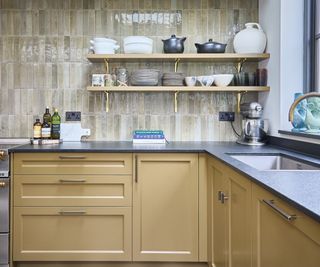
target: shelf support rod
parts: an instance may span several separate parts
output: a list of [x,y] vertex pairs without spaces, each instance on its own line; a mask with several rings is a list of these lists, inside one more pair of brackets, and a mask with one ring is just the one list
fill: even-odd
[[107,58],[105,58],[104,60],[106,72],[107,75],[109,72],[109,62]]
[[180,63],[180,58],[176,58],[178,59],[175,59],[175,63],[174,70],[176,73],[178,71],[179,61]]
[[247,60],[247,58],[242,58],[244,59],[240,59],[240,60],[237,64],[237,68],[236,66],[237,70],[237,73],[240,73],[242,69],[243,65]]
[[242,91],[244,92],[238,91],[237,94],[237,113],[240,113],[240,106],[242,98],[243,95],[247,93],[247,91]]
[[179,91],[175,91],[174,96],[174,112],[177,113],[178,111],[178,99],[177,101]]
[[105,100],[105,104],[106,108],[105,106],[106,109],[105,110],[108,114],[109,110],[109,91],[105,91],[106,98]]

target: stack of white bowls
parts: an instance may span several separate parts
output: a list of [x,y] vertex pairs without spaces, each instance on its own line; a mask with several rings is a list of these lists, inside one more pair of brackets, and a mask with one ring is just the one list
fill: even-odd
[[117,46],[117,41],[109,38],[102,37],[98,37],[91,40],[90,41],[90,45],[91,43],[90,49],[94,51],[95,54],[115,54],[115,51],[121,47],[118,44]]
[[133,53],[144,54],[148,54],[152,53],[153,47],[153,40],[147,37],[143,36],[127,36],[129,37],[125,37],[123,41],[124,43],[124,53]]

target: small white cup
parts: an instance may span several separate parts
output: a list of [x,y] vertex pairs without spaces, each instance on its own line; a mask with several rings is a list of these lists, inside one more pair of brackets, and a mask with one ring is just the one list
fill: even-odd
[[195,86],[197,80],[196,76],[187,76],[189,77],[185,77],[185,82],[187,86]]

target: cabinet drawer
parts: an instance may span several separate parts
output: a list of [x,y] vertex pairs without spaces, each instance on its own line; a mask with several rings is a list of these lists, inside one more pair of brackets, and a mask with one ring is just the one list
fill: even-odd
[[131,206],[132,198],[132,175],[14,175],[14,206]]
[[132,154],[116,153],[14,153],[14,174],[132,174]]
[[131,208],[127,207],[85,208],[76,208],[72,207],[58,208],[49,207],[45,208],[26,208],[16,207],[14,210],[13,260],[16,261],[115,261],[126,261],[131,260]]

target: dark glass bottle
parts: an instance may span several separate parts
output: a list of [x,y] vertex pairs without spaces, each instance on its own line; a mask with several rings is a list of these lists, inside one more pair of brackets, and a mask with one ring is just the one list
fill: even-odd
[[45,114],[44,112],[43,118],[43,122],[45,122],[45,121],[49,123],[50,127],[51,125],[51,115],[49,111],[49,107],[46,107]]
[[40,139],[41,137],[42,126],[40,120],[41,119],[36,119],[36,121],[33,126],[33,139]]
[[60,132],[61,118],[58,113],[58,111],[56,108],[53,115],[51,118],[52,128],[51,135],[52,139],[60,139]]

